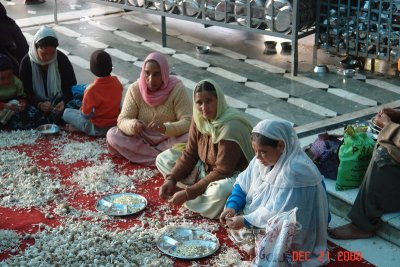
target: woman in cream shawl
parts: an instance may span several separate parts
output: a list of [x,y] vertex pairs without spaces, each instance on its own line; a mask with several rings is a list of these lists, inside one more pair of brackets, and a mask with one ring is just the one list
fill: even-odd
[[[265,120],[258,123],[252,131],[252,145],[256,155],[252,160],[246,170],[239,175],[231,195],[228,199],[226,206],[220,217],[221,222],[228,225],[232,239],[242,245],[251,245],[245,241],[250,241],[255,228],[265,229],[268,219],[279,213],[292,210],[295,206],[299,209],[296,214],[297,222],[301,224],[301,229],[296,232],[291,247],[293,251],[304,251],[310,254],[310,259],[301,263],[302,266],[319,266],[327,263],[327,239],[328,207],[326,193],[322,183],[322,177],[317,168],[301,148],[296,133],[289,122],[281,120]],[[255,253],[249,249],[250,254]]]
[[167,179],[160,189],[159,194],[161,198],[166,199],[171,203],[177,205],[183,205],[190,210],[208,218],[217,218],[222,210],[227,197],[230,193],[238,173],[246,168],[253,155],[250,142],[251,125],[241,112],[235,109],[227,106],[223,92],[213,80],[203,80],[198,83],[193,94],[193,118],[189,132],[189,140],[182,153],[175,149],[170,149],[162,153],[157,157],[156,166]]
[[110,129],[107,133],[107,143],[109,152],[114,155],[123,157],[134,163],[149,165],[154,165],[157,155],[161,152],[170,148],[177,143],[186,142],[192,114],[190,98],[183,83],[176,77],[170,74],[168,62],[165,56],[162,53],[154,52],[145,57],[139,79],[130,85],[126,94],[122,108],[118,118],[117,126]]

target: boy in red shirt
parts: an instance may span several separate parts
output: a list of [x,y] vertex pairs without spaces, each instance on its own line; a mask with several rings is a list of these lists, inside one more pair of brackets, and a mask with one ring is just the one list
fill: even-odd
[[112,66],[112,61],[110,55],[106,52],[102,50],[97,50],[92,53],[90,61],[90,71],[98,77],[85,89],[81,110],[66,108],[63,114],[63,120],[67,123],[66,126],[67,131],[74,132],[83,132],[92,136],[105,136],[109,128],[114,127],[117,123],[117,118],[119,114],[123,88],[122,85],[116,76],[111,76]]

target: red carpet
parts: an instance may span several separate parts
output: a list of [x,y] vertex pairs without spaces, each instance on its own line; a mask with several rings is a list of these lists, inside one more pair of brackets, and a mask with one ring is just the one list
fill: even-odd
[[[12,150],[20,152],[25,152],[27,156],[31,157],[40,170],[54,175],[55,179],[60,179],[62,184],[67,186],[72,192],[60,192],[59,197],[68,202],[72,208],[95,211],[94,207],[97,199],[108,192],[101,194],[87,194],[75,183],[71,180],[71,176],[82,168],[93,165],[95,162],[83,160],[73,163],[60,162],[54,161],[59,155],[63,144],[73,141],[86,142],[95,140],[104,146],[104,139],[96,139],[77,134],[62,134],[58,136],[41,137],[33,144],[21,145],[9,148],[5,147],[0,148],[1,153]],[[219,237],[221,248],[226,247],[236,248],[227,236],[226,230],[215,221],[201,218],[187,211],[166,204],[158,198],[158,188],[162,182],[162,177],[158,172],[153,178],[135,181],[135,190],[125,190],[128,192],[132,192],[145,196],[149,204],[143,212],[132,216],[122,217],[115,217],[107,222],[110,228],[120,228],[125,229],[147,220],[148,225],[155,222],[164,223],[192,223],[197,226],[201,224],[215,229],[214,233]],[[28,209],[17,209],[0,207],[0,229],[14,230],[21,234],[39,231],[39,222],[53,227],[61,224],[62,218],[53,212],[56,205],[53,200],[47,204],[48,213],[54,218],[46,218],[44,213],[35,207]],[[365,261],[358,261],[354,255],[329,241],[331,263],[326,266],[373,266]],[[127,174],[144,167],[132,164],[123,159],[114,157],[106,153],[100,156],[97,162],[109,159],[115,164],[118,172]],[[216,254],[208,258],[198,261],[199,264],[211,266],[213,261],[223,249],[220,249]],[[21,241],[21,246],[16,250],[25,250],[27,245],[35,243],[33,239]],[[174,260],[174,266],[190,266],[192,262],[181,260]],[[18,252],[7,251],[0,254],[0,262]],[[242,260],[249,260],[242,252]],[[0,188],[0,197],[4,198],[4,194]],[[84,220],[91,220],[91,218],[80,217]],[[7,175],[2,172],[0,179]],[[0,170],[3,165],[0,161]]]

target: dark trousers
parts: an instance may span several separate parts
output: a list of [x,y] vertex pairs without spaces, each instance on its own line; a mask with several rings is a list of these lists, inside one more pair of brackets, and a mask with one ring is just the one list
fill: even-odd
[[381,217],[384,213],[391,212],[400,211],[400,164],[392,159],[385,148],[381,146],[377,146],[375,149],[357,196],[353,206],[348,216],[356,226],[365,231],[376,231],[382,225]]

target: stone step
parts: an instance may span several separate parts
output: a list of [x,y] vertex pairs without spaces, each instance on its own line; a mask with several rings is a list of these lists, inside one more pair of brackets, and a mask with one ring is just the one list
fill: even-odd
[[[354,189],[342,191],[336,191],[335,186],[335,181],[330,179],[324,179],[328,195],[329,206],[332,213],[342,218],[349,220],[347,216],[352,206],[357,195],[359,189]],[[383,223],[381,229],[377,233],[378,236],[400,247],[400,212],[396,212],[392,213],[383,214],[382,219]],[[319,134],[313,134],[299,139],[302,147],[309,145],[314,141],[315,141],[318,135]],[[343,126],[335,129],[328,131],[329,134],[343,135]]]
[[[335,191],[335,181],[330,179],[325,179],[328,196],[329,205],[331,212],[343,218],[347,218],[347,214],[348,214],[352,206],[357,195],[359,189],[354,189],[343,191]],[[400,246],[400,212],[395,212],[393,213],[388,213],[383,215],[382,218],[383,223],[381,229],[377,233],[378,236],[399,246]]]

